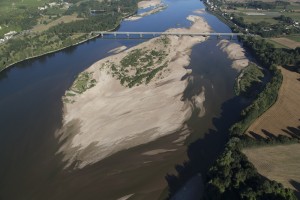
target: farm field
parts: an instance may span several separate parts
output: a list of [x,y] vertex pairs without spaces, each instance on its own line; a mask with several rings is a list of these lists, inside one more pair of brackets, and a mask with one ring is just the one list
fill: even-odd
[[291,40],[293,40],[297,42],[300,42],[300,35],[290,35],[285,37]]
[[300,42],[295,41],[288,38],[285,38],[282,37],[278,38],[273,38],[270,40],[277,42],[275,43],[279,43],[281,45],[285,46],[289,48],[294,49],[298,47],[300,47]]
[[286,187],[290,188],[297,191],[299,198],[300,186],[299,188],[300,180],[300,144],[292,144],[288,145],[284,145],[272,146],[253,148],[247,148],[242,151],[255,166],[259,173],[271,180],[274,180],[282,184]]
[[273,40],[271,39],[273,38],[265,38],[265,39],[268,43],[273,44],[275,48],[290,48],[288,47],[283,45]]
[[271,24],[276,24],[279,22],[276,20],[272,18],[277,17],[281,15],[278,13],[272,13],[272,15],[268,13],[261,13],[265,15],[254,15],[254,12],[253,14],[249,12],[246,13],[248,14],[242,14],[244,13],[238,14],[244,18],[245,22],[250,24],[252,23],[267,22]]
[[[290,17],[294,20],[296,21],[300,21],[300,1],[296,2],[289,1],[290,5],[284,6],[276,6],[276,8],[268,9],[258,9],[247,7],[239,6],[235,6],[235,9],[225,6],[222,9],[222,11],[235,14],[236,16],[243,17],[245,22],[249,24],[253,23],[266,22],[272,24],[277,24],[281,22],[273,18],[283,15],[286,17]],[[250,1],[238,0],[234,0],[232,1],[226,1],[229,3],[246,3]],[[271,1],[266,0],[268,1],[261,1],[264,2],[274,2],[276,1],[270,0]]]
[[298,135],[299,137],[300,115],[299,103],[300,101],[300,73],[292,72],[286,69],[281,67],[281,71],[283,75],[283,80],[281,88],[280,87],[278,98],[275,104],[267,111],[261,116],[250,126],[246,132],[247,135],[254,137],[260,136],[261,137],[272,137],[272,135],[276,135],[276,136],[280,134],[290,136]]
[[39,24],[33,27],[32,30],[32,31],[36,32],[40,32],[45,31],[54,26],[58,25],[62,23],[68,23],[74,21],[81,20],[84,18],[78,18],[76,14],[72,14],[74,15],[66,15],[59,18],[50,22],[51,23],[45,24]]

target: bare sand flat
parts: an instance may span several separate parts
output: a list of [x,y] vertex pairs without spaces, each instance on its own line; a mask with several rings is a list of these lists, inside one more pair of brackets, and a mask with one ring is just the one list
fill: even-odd
[[127,47],[125,46],[122,46],[118,47],[109,51],[109,53],[119,53],[127,49]]
[[251,132],[257,134],[263,137],[267,137],[266,133],[267,134],[278,135],[288,135],[297,133],[297,129],[299,133],[300,119],[300,80],[300,73],[292,72],[284,68],[280,67],[281,71],[283,75],[283,82],[281,87],[279,91],[279,95],[277,100],[275,104],[267,111],[252,124],[245,133],[251,136]]
[[143,155],[151,156],[163,153],[176,151],[176,149],[157,149],[149,151],[143,153]]
[[143,9],[150,7],[157,6],[161,4],[161,0],[143,0],[145,1],[140,1],[138,4],[138,8]]
[[272,180],[278,181],[278,182],[283,184],[284,186],[292,189],[297,190],[295,186],[295,182],[300,183],[300,144],[294,144],[290,145],[282,145],[266,147],[252,148],[248,148],[243,150],[243,154],[244,152],[248,158],[255,166],[260,174]]
[[248,66],[249,62],[250,61],[246,58],[245,51],[239,44],[230,42],[231,41],[225,40],[221,40],[218,44],[223,51],[227,53],[228,57],[233,61],[232,66],[235,69],[239,71]]
[[205,9],[203,8],[204,9],[199,9],[194,11],[194,13],[199,14],[205,14]]
[[[182,128],[186,120],[191,116],[192,108],[191,102],[181,100],[184,91],[187,85],[188,79],[181,79],[189,72],[184,68],[189,65],[191,48],[196,44],[206,39],[203,37],[186,37],[168,36],[168,45],[165,38],[155,38],[120,53],[101,60],[94,64],[83,73],[91,73],[96,82],[95,86],[80,94],[73,96],[68,96],[69,103],[64,103],[64,127],[57,135],[63,143],[60,150],[65,155],[65,159],[70,163],[74,161],[78,161],[76,167],[81,168],[87,165],[98,161],[121,150],[130,148],[156,139],[165,135],[170,134]],[[147,84],[141,84],[130,88],[124,86],[112,75],[111,66],[118,65],[124,57],[133,52],[139,50],[145,52],[155,49],[157,51],[163,50],[167,54],[160,63],[167,63],[167,66],[162,70]],[[171,29],[168,31],[179,31],[181,32],[192,31],[210,32],[210,28],[206,22],[201,18],[196,16],[190,16],[194,24],[188,29]],[[135,70],[130,70],[126,73],[134,75]],[[201,103],[198,97],[197,104]],[[200,95],[204,98],[204,93]],[[154,63],[153,68],[157,67]]]
[[139,7],[140,9],[144,9],[150,7],[154,7],[151,10],[135,15],[129,17],[124,20],[128,21],[133,21],[138,20],[146,16],[154,14],[159,12],[165,9],[167,6],[162,3],[160,2],[162,1],[153,0],[149,0],[151,1],[143,1],[139,2]]
[[298,47],[300,47],[300,42],[298,42],[291,40],[287,38],[272,38],[272,40],[278,43],[283,45],[284,46],[288,47],[292,49],[294,49]]

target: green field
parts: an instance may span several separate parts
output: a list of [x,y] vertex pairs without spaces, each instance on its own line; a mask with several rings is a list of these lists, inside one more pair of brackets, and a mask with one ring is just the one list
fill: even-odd
[[[296,2],[290,2],[290,5],[284,6],[276,6],[276,8],[270,9],[265,9],[259,10],[252,8],[242,7],[238,5],[234,6],[234,10],[233,8],[227,10],[227,6],[222,6],[222,10],[229,13],[233,13],[239,17],[243,17],[246,23],[253,23],[266,22],[272,24],[276,24],[281,22],[273,18],[278,16],[283,15],[287,17],[290,17],[297,21],[300,21],[300,3]],[[260,13],[265,15],[250,15],[246,13]]]
[[284,48],[288,49],[288,47],[278,43],[274,41],[269,38],[265,38],[265,39],[268,43],[273,44],[275,48]]
[[253,23],[266,22],[272,24],[276,24],[279,22],[273,18],[280,15],[279,14],[277,15],[270,15],[266,13],[266,15],[256,16],[258,15],[250,15],[242,14],[241,16],[244,18],[245,22],[251,24],[249,23]]
[[288,35],[290,36],[286,36],[286,38],[290,39],[297,42],[300,42],[300,35]]
[[24,11],[25,9],[36,8],[40,6],[42,6],[46,3],[52,2],[49,0],[18,0],[20,1],[14,0],[0,0],[0,16],[2,16],[6,14],[11,12],[15,12]]

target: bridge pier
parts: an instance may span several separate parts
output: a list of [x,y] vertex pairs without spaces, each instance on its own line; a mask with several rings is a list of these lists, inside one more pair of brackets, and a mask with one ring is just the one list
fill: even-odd
[[143,34],[140,34],[140,38],[143,38]]
[[117,35],[115,32],[114,35],[115,39]]

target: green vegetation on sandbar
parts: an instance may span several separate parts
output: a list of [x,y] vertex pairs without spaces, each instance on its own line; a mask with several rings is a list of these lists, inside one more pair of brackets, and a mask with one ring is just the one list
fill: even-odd
[[168,63],[167,61],[163,62],[168,54],[162,50],[151,50],[135,49],[129,53],[120,61],[120,65],[113,63],[108,63],[112,72],[112,75],[116,77],[120,81],[122,85],[130,87],[144,83],[147,84],[155,77],[158,72],[167,67]]
[[93,79],[93,72],[81,72],[75,80],[73,84],[69,90],[68,89],[62,99],[64,103],[72,103],[76,102],[71,98],[77,95],[75,94],[80,94],[93,87],[96,85],[96,81],[97,80]]
[[[79,74],[71,88],[71,91],[81,94],[82,93],[88,89],[94,87],[97,80],[93,79],[93,73],[83,72],[84,73]],[[67,93],[67,96],[72,96],[71,93]]]
[[261,82],[261,79],[264,75],[261,68],[259,68],[256,64],[252,63],[250,63],[247,67],[242,70],[239,76],[236,80],[234,88],[236,96],[237,95],[248,94],[252,86],[256,83]]

